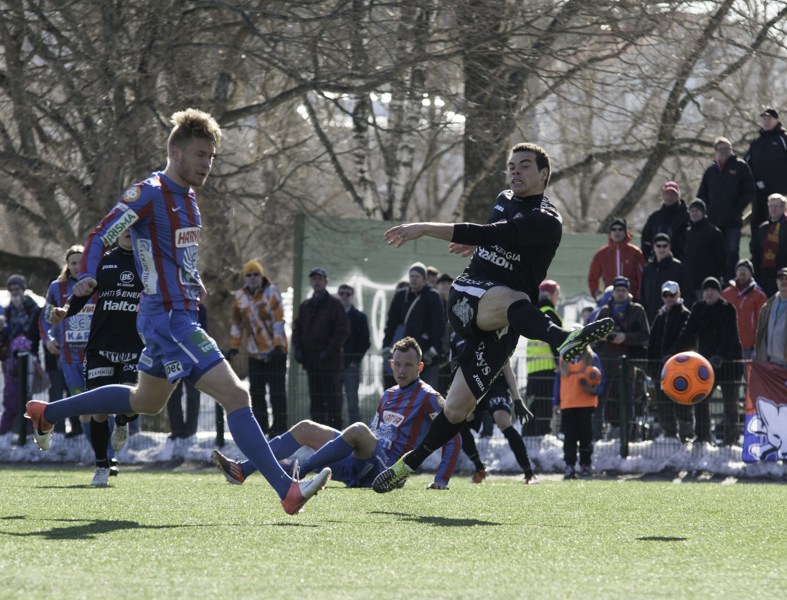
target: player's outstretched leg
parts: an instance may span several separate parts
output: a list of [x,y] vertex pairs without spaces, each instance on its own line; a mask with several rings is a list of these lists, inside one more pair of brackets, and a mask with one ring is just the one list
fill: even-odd
[[293,465],[293,479],[288,494],[281,502],[284,509],[287,514],[292,515],[300,512],[303,505],[312,497],[317,494],[320,490],[325,489],[327,482],[331,477],[331,472],[330,468],[325,468],[316,476],[308,480],[299,481],[299,470],[297,458]]
[[238,485],[244,483],[245,479],[240,465],[235,461],[224,456],[218,449],[214,449],[211,454],[212,461],[216,468],[223,473],[228,482],[228,483]]
[[27,404],[27,411],[24,416],[32,421],[33,425],[34,438],[39,448],[43,451],[49,451],[51,444],[51,436],[54,425],[48,422],[44,417],[44,413],[47,403],[40,401],[29,401]]
[[411,453],[407,453],[400,458],[395,464],[378,475],[374,480],[372,486],[375,492],[380,493],[386,493],[403,486],[408,478],[414,471],[403,460]]
[[559,347],[560,356],[565,360],[570,361],[581,355],[587,345],[599,341],[611,333],[614,327],[614,321],[608,317],[579,328],[571,332],[564,342]]

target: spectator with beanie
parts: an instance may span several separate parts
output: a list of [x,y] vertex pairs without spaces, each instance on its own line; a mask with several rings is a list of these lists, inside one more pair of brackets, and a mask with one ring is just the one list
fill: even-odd
[[[715,373],[715,381],[721,385],[724,405],[724,423],[723,445],[731,445],[738,440],[738,415],[737,380],[740,376],[740,366],[733,362],[742,360],[742,349],[737,326],[737,314],[734,307],[721,297],[721,285],[714,277],[707,277],[702,284],[702,300],[696,303],[676,345],[678,351],[696,351],[710,361]],[[705,399],[695,406],[697,442],[711,442],[709,400]]]
[[[527,367],[528,375],[527,396],[530,400],[530,410],[535,417],[523,426],[522,435],[528,436],[543,435],[550,432],[550,426],[555,377],[559,356],[558,348],[551,346],[545,342],[536,340],[527,340]],[[539,296],[537,307],[557,325],[562,328],[563,322],[556,310],[560,299],[560,286],[554,280],[544,280],[539,287]]]
[[392,345],[396,342],[397,328],[402,337],[413,337],[423,350],[424,369],[421,373],[421,379],[435,389],[439,388],[439,376],[440,362],[438,357],[441,348],[446,319],[444,303],[440,295],[426,280],[426,267],[418,261],[409,268],[409,286],[397,292],[390,304],[383,338],[383,360],[387,363],[390,359]]
[[776,274],[781,269],[787,267],[787,217],[784,210],[787,205],[787,198],[781,194],[772,194],[768,199],[767,207],[769,218],[759,226],[752,244],[752,261],[757,282],[762,288],[768,298],[777,292]]
[[641,241],[643,256],[647,262],[653,254],[653,244],[654,236],[660,233],[666,234],[673,242],[672,253],[676,259],[682,260],[682,242],[685,231],[689,224],[689,217],[687,205],[680,197],[680,189],[677,183],[673,181],[668,181],[661,187],[662,206],[649,216],[642,231]]
[[665,281],[661,288],[663,305],[659,310],[651,327],[651,333],[648,345],[648,354],[650,374],[657,387],[657,414],[663,438],[675,439],[680,435],[680,439],[685,441],[694,437],[691,411],[690,407],[676,404],[663,393],[660,384],[660,376],[662,365],[673,355],[677,353],[676,344],[691,313],[683,301],[679,284],[674,281]]
[[787,369],[787,268],[781,268],[777,275],[778,292],[768,299],[759,315],[755,344],[756,352],[755,359],[777,365],[783,369]]
[[[288,348],[281,294],[264,272],[262,265],[253,259],[244,265],[243,270],[245,284],[236,292],[233,307],[231,335],[231,350],[226,354],[229,360],[238,353],[245,332],[247,339],[250,392],[253,413],[265,434],[272,433],[272,438],[287,431],[287,405],[285,384],[286,376],[286,357]],[[273,414],[273,425],[269,425],[268,405],[266,401],[266,385],[270,393],[270,403]]]
[[[779,114],[775,109],[769,108],[760,114],[763,125],[758,137],[754,139],[745,157],[746,161],[751,169],[756,188],[756,198],[753,202],[752,208],[751,231],[753,240],[761,223],[765,221],[768,215],[767,208],[768,200],[772,194],[787,194],[787,134],[779,120]],[[752,253],[754,253],[754,244],[752,243]]]
[[734,306],[737,314],[739,336],[742,345],[743,359],[749,360],[754,356],[755,338],[759,314],[763,306],[767,301],[767,296],[757,284],[753,278],[753,267],[751,261],[743,259],[736,266],[736,276],[722,292],[722,298]]
[[743,210],[756,198],[756,190],[751,171],[747,163],[736,156],[728,139],[719,136],[714,142],[715,162],[706,170],[696,196],[705,202],[709,221],[721,230],[725,237],[726,253],[726,264],[725,275],[728,280],[734,278],[734,270],[739,258],[739,250],[741,235]]
[[599,278],[603,279],[603,287],[610,286],[617,277],[624,277],[629,280],[634,300],[638,300],[641,287],[641,276],[645,263],[642,251],[630,243],[633,236],[627,229],[626,219],[618,217],[613,220],[610,226],[609,243],[597,251],[592,259],[588,276],[588,287],[593,298],[597,300],[602,293],[599,283]]
[[677,282],[680,287],[687,292],[688,304],[687,308],[690,308],[694,300],[694,294],[689,271],[685,264],[675,258],[671,251],[671,239],[666,233],[659,233],[654,236],[653,245],[654,253],[643,270],[642,281],[641,302],[645,309],[648,317],[648,321],[652,324],[659,310],[662,306],[662,285],[669,280]]
[[696,199],[689,205],[690,225],[685,234],[683,246],[684,250],[684,262],[688,269],[691,279],[692,288],[696,291],[696,300],[702,300],[702,283],[707,277],[722,278],[725,272],[726,258],[726,250],[723,232],[708,221],[705,203],[700,199]]
[[[625,276],[614,279],[612,296],[608,303],[598,312],[597,319],[610,318],[614,321],[614,328],[604,341],[598,344],[597,354],[601,360],[606,378],[606,383],[598,399],[598,405],[593,417],[593,440],[601,440],[607,402],[613,388],[617,390],[618,397],[623,394],[628,404],[628,415],[620,415],[621,426],[625,425],[626,421],[633,416],[632,392],[635,372],[631,369],[628,377],[629,389],[621,389],[618,362],[620,357],[624,354],[630,358],[639,359],[646,357],[646,348],[650,335],[650,329],[644,308],[634,300],[630,292],[630,282]],[[616,410],[612,409],[608,421],[614,425],[618,420],[614,417]]]
[[354,289],[346,283],[339,286],[338,293],[340,301],[349,321],[350,332],[344,344],[344,368],[339,372],[338,379],[339,390],[343,388],[347,399],[349,425],[361,421],[358,392],[360,383],[360,369],[363,359],[371,344],[367,316],[353,305]]
[[295,360],[301,364],[308,374],[309,391],[311,403],[311,420],[338,430],[343,430],[341,417],[342,401],[338,386],[337,377],[344,364],[343,345],[350,332],[349,320],[340,301],[329,294],[327,290],[328,277],[326,271],[321,267],[314,267],[309,274],[309,281],[314,294],[301,304],[293,326],[292,339]]

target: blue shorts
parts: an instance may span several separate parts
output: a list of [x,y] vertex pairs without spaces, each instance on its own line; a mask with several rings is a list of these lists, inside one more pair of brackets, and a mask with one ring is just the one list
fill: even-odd
[[198,323],[197,311],[173,310],[168,312],[152,315],[137,315],[137,329],[145,345],[138,362],[138,370],[159,378],[165,378],[173,382],[183,378],[194,384],[209,370],[224,359],[214,340],[208,336]]
[[78,362],[68,363],[61,362],[61,365],[64,377],[69,394],[74,395],[83,392],[85,388],[84,371],[84,365]]
[[[349,487],[360,487],[369,488],[378,474],[387,468],[379,462],[374,456],[370,458],[358,469],[355,464],[352,453],[343,459],[329,465],[332,472],[331,480],[344,483]],[[377,446],[374,452],[375,455],[385,452],[382,445],[384,440],[378,439]]]

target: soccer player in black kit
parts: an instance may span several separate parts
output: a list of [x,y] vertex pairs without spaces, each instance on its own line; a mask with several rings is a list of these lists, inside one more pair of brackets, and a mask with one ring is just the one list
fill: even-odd
[[571,332],[556,325],[531,302],[538,297],[538,286],[544,280],[562,237],[562,220],[556,209],[544,195],[551,169],[549,157],[543,149],[533,144],[518,144],[511,150],[507,178],[510,188],[497,197],[490,217],[485,225],[471,224],[414,223],[395,227],[384,233],[384,240],[398,248],[407,242],[426,236],[449,241],[449,252],[472,258],[469,267],[453,283],[447,304],[449,322],[456,333],[466,340],[443,410],[434,420],[427,434],[419,445],[374,480],[373,489],[380,494],[397,488],[434,452],[459,433],[466,418],[488,391],[517,346],[519,336],[544,341],[559,348],[561,357],[569,361],[579,355],[587,345],[604,337],[614,328],[611,318],[598,321]]
[[[107,385],[116,384],[134,386],[137,381],[137,364],[143,345],[136,326],[137,309],[143,286],[135,265],[130,230],[127,229],[118,239],[118,246],[104,254],[97,272],[97,298],[85,354],[85,389],[90,390]],[[107,449],[110,437],[109,415],[92,415],[90,423],[91,442],[96,456],[96,467],[92,485],[107,485],[110,471]],[[51,320],[53,324],[64,318],[77,314],[88,301],[92,295],[78,296],[71,295],[63,308],[53,310]],[[138,415],[132,413],[128,415],[118,415],[115,420],[115,430],[112,436],[112,446],[115,451],[122,449],[128,438],[128,422],[135,420]]]

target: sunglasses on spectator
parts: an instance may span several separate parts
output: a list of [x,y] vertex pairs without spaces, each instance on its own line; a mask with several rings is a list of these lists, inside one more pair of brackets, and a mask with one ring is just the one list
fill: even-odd
[[246,274],[246,277],[251,277],[260,276],[260,274],[255,272],[250,272]]
[[342,290],[337,293],[341,296],[351,296],[354,294],[350,291],[346,290]]
[[665,291],[665,292],[662,293],[662,297],[667,298],[676,296],[676,294],[670,293]]
[[669,248],[669,244],[661,243],[663,244],[655,244],[654,248],[661,248],[661,249],[665,248]]

